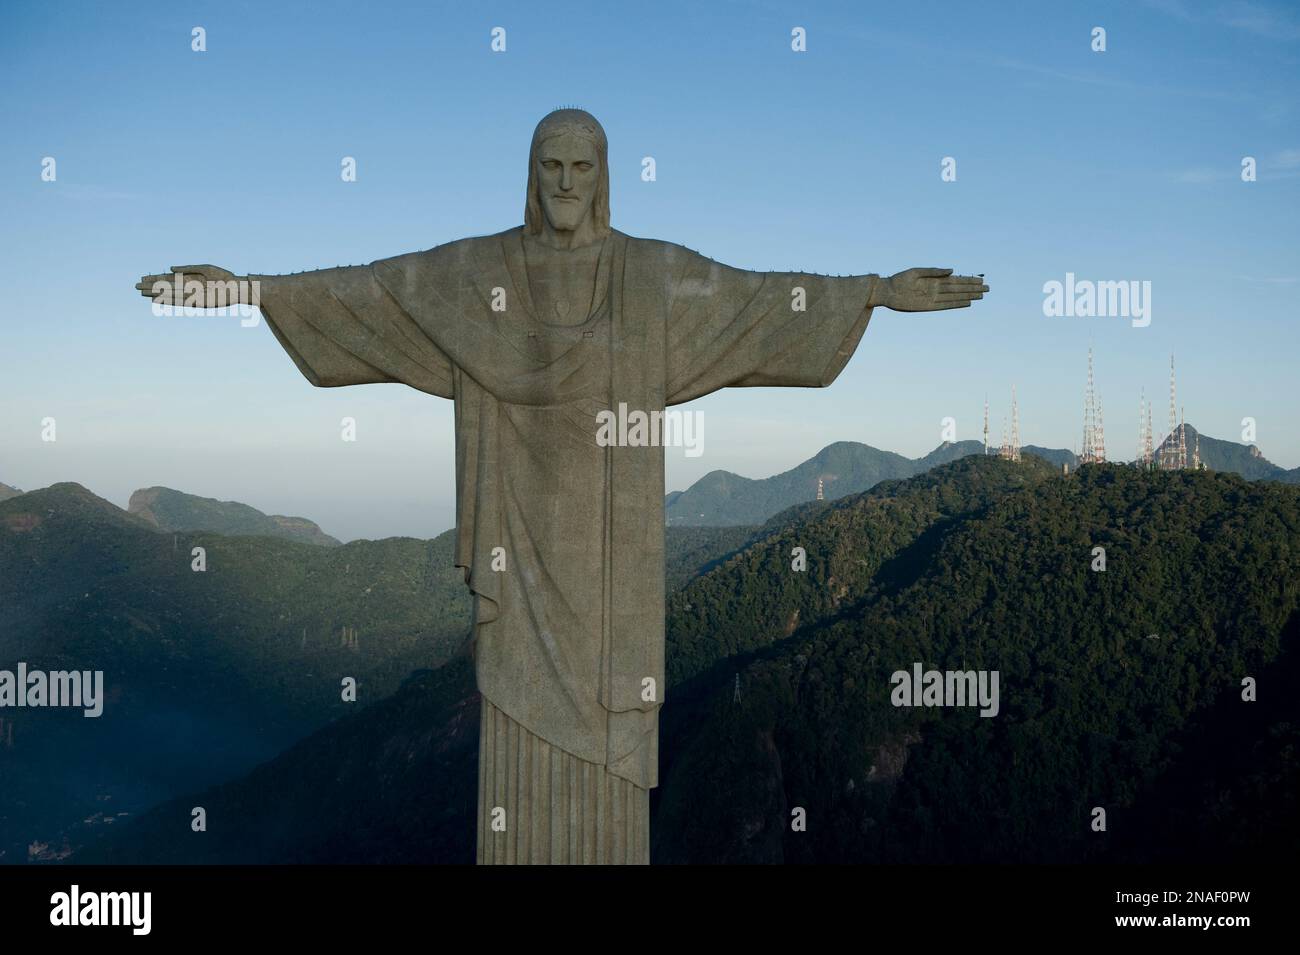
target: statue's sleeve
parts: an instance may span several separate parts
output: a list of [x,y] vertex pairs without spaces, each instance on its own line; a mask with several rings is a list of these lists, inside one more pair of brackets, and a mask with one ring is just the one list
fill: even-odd
[[377,268],[385,265],[390,272],[402,262],[402,258],[365,265],[334,268],[289,275],[249,276],[258,283],[258,305],[274,335],[312,385],[332,387],[367,383],[398,382],[439,397],[452,398],[452,363],[378,279]]
[[877,275],[839,277],[791,272],[751,272],[726,266],[682,249],[686,263],[677,271],[671,301],[666,342],[667,404],[681,403],[725,387],[777,386],[824,387],[833,382],[853,354],[870,318],[868,305]]

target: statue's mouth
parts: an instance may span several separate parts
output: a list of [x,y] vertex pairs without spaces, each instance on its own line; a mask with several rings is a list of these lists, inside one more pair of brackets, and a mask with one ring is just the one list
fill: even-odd
[[578,201],[579,197],[570,195],[554,195],[553,198],[564,201]]

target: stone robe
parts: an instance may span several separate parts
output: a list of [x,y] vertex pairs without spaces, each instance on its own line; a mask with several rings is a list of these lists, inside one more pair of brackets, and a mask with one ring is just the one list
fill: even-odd
[[[359,266],[280,276],[259,276],[261,310],[277,338],[310,382],[323,387],[394,381],[456,402],[457,561],[475,598],[474,668],[484,701],[480,758],[479,861],[648,861],[648,790],[657,785],[657,712],[664,699],[664,460],[662,446],[600,446],[597,414],[626,407],[649,414],[729,386],[827,386],[847,363],[867,325],[874,277],[749,272],[722,265],[677,245],[610,232],[600,251],[593,309],[564,325],[536,312],[530,294],[521,227]],[[489,818],[494,807],[505,808],[506,833],[494,833]],[[805,310],[796,310],[795,288],[803,288]],[[492,569],[495,548],[504,559],[504,570]]]

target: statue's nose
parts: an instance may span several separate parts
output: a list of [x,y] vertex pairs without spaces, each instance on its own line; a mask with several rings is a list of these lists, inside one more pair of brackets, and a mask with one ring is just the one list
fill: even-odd
[[562,172],[562,176],[560,185],[561,189],[567,191],[572,188],[572,171],[568,166],[564,166]]

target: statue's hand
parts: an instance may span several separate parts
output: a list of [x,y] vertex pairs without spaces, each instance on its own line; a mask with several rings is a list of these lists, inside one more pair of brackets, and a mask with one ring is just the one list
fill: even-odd
[[951,269],[913,268],[896,274],[882,281],[883,289],[873,296],[873,303],[893,310],[909,312],[929,311],[970,306],[972,301],[980,299],[989,289],[982,276],[954,276]]
[[[244,301],[247,285],[243,278],[225,269],[208,264],[173,266],[171,272],[144,276],[135,286],[144,296],[152,299],[156,304],[182,306],[188,304],[204,308],[221,308],[239,304],[251,304]],[[200,283],[202,288],[201,305],[197,293],[199,287],[192,283]]]

